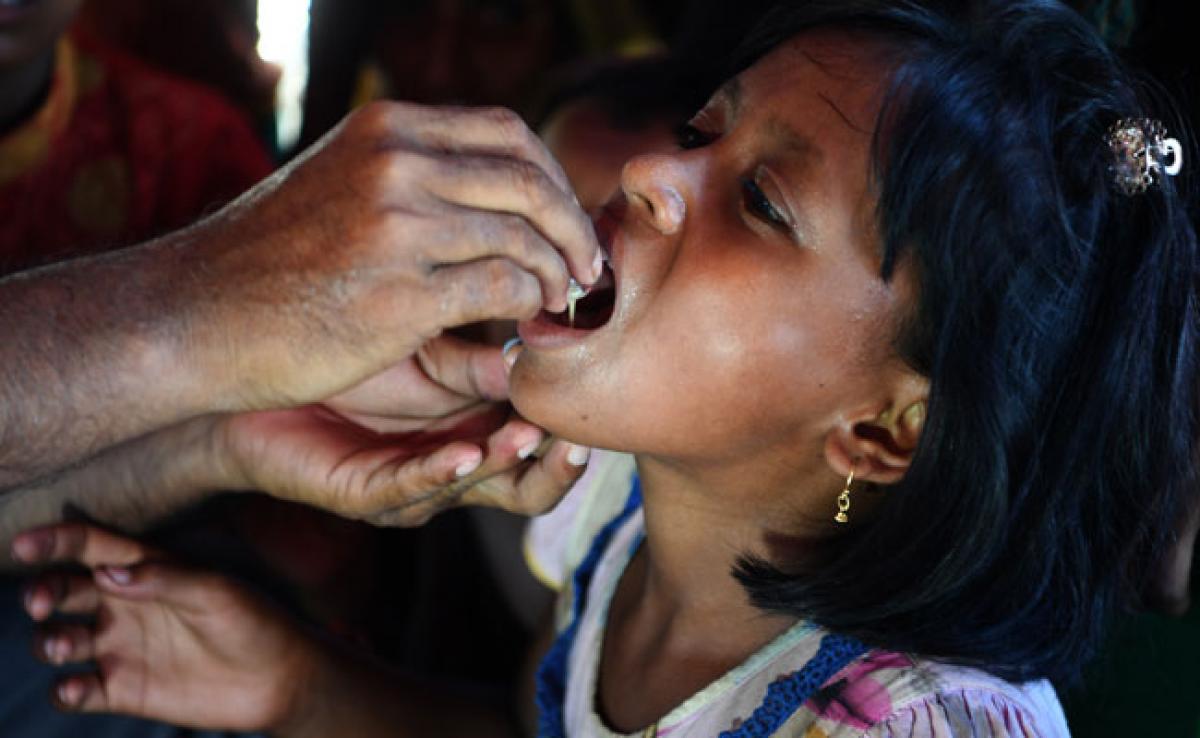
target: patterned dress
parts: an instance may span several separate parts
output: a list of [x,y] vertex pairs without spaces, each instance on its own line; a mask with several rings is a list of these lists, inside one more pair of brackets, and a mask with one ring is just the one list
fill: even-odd
[[[808,622],[799,622],[719,679],[707,686],[635,736],[784,736],[798,738],[993,738],[1022,737],[1058,738],[1070,735],[1054,690],[1046,681],[1014,685],[978,670],[939,663],[908,654],[863,649],[849,654],[828,676],[808,690],[780,690],[824,657],[832,636]],[[618,736],[595,711],[598,675],[608,607],[623,572],[645,533],[640,505],[629,497],[635,473],[631,456],[597,452],[585,476],[556,510],[532,522],[526,537],[526,556],[531,568],[540,579],[560,592],[555,615],[560,644],[569,639],[562,655],[561,728],[543,728],[542,736],[561,734],[577,738]],[[578,572],[588,567],[586,592],[580,591]],[[794,694],[793,704],[779,694]]]

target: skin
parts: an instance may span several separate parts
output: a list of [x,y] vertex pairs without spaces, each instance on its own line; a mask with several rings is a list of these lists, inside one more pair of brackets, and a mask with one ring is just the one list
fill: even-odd
[[666,118],[650,121],[642,128],[632,130],[615,127],[600,102],[584,99],[569,104],[554,114],[541,130],[541,137],[565,172],[583,208],[589,213],[607,203],[620,188],[621,171],[625,163],[636,155],[652,151],[671,151],[675,146],[674,128],[679,120]]
[[[221,576],[189,569],[138,543],[91,526],[68,523],[29,534],[39,543],[27,560],[45,564],[72,562],[93,570],[88,574],[54,572],[42,575],[25,590],[24,605],[38,625],[33,652],[41,661],[57,665],[94,660],[96,671],[63,679],[50,697],[60,709],[84,712],[112,712],[144,716],[182,726],[223,730],[267,731],[276,736],[303,738],[343,734],[363,737],[409,735],[509,736],[510,720],[491,706],[385,668],[303,628],[264,599]],[[96,622],[94,626],[63,624],[48,619],[55,614],[84,615]]]
[[526,318],[541,309],[564,310],[569,276],[590,284],[600,272],[593,228],[571,195],[564,175],[515,113],[498,110],[450,110],[381,102],[357,112],[313,150],[206,221],[150,244],[0,280],[0,324],[6,325],[6,340],[0,347],[0,491],[28,484],[122,442],[206,415],[295,408],[335,397],[409,360],[445,329],[481,320]]
[[[502,400],[507,396],[505,361],[494,350],[444,337],[431,342],[411,360],[328,402],[289,410],[204,416],[111,448],[83,464],[0,496],[0,570],[22,562],[20,544],[14,557],[6,554],[19,531],[60,522],[71,514],[129,532],[136,532],[219,491],[255,490],[379,525],[416,526],[446,508],[464,505],[486,506],[528,515],[544,511],[556,503],[583,470],[589,450],[561,440],[545,439],[543,430],[512,415]],[[25,536],[25,552],[40,550],[36,535],[32,544]]]
[[[617,307],[609,325],[565,346],[542,348],[529,343],[513,373],[512,397],[523,414],[566,436],[639,454],[657,467],[713,468],[715,487],[726,488],[730,479],[755,477],[757,488],[766,468],[788,477],[778,487],[794,484],[796,459],[823,472],[821,488],[837,486],[856,457],[858,478],[893,483],[904,472],[901,446],[872,445],[853,425],[877,420],[895,405],[899,411],[924,398],[924,381],[904,366],[891,345],[895,330],[909,303],[911,288],[904,266],[890,284],[879,278],[880,253],[867,177],[870,130],[879,102],[872,80],[882,62],[847,51],[848,42],[814,42],[812,50],[789,44],[752,68],[693,120],[698,139],[715,139],[701,148],[637,157],[624,166],[622,192],[600,218],[618,280]],[[748,208],[741,180],[752,176],[777,210],[787,213],[796,226],[773,226]],[[811,138],[813,149],[795,151],[790,138]],[[766,99],[792,102],[765,106]],[[774,488],[760,496],[777,499]]]
[[[897,321],[911,302],[911,286],[904,269],[891,284],[879,277],[880,248],[873,224],[874,201],[867,180],[871,128],[878,110],[883,61],[844,36],[814,34],[787,43],[745,73],[693,120],[699,148],[639,157],[625,165],[622,197],[608,209],[610,244],[618,285],[617,308],[608,326],[567,345],[541,346],[532,339],[514,370],[512,397],[522,414],[556,433],[596,446],[636,452],[645,496],[647,542],[621,581],[610,612],[600,680],[600,708],[615,727],[626,731],[644,728],[788,627],[790,620],[756,612],[732,577],[712,575],[731,571],[739,555],[751,552],[779,561],[779,551],[766,542],[782,539],[798,549],[827,535],[836,497],[852,465],[858,479],[887,484],[903,476],[920,430],[916,415],[904,411],[926,399],[926,382],[900,362],[891,345]],[[753,178],[787,222],[775,225],[748,207],[742,178]]]
[[[512,372],[512,396],[519,409],[541,425],[579,441],[636,452],[643,486],[647,539],[622,577],[609,612],[597,706],[610,725],[625,732],[643,729],[788,628],[792,620],[755,611],[728,572],[738,556],[751,551],[789,564],[768,541],[789,540],[799,549],[818,544],[831,530],[836,497],[852,467],[857,477],[886,485],[902,476],[920,433],[927,383],[898,360],[892,348],[896,321],[911,305],[913,287],[905,265],[889,284],[881,279],[867,175],[868,147],[885,62],[864,39],[827,33],[797,36],[748,70],[694,121],[702,147],[636,158],[623,170],[621,199],[606,217],[620,293],[610,325],[567,345],[528,341]],[[319,734],[347,720],[379,719],[356,724],[361,735],[387,735],[403,729],[412,694],[403,683],[391,682],[390,699],[377,674],[309,645],[305,685],[289,689],[282,702],[293,706],[271,726],[285,735]],[[100,578],[109,556],[86,556],[59,541],[80,537],[55,530],[39,560],[83,561],[98,572],[86,587],[127,603],[134,596]],[[98,677],[80,678],[67,704],[83,710],[128,709],[109,700],[106,684],[119,677],[120,657]],[[761,210],[747,209],[743,178],[753,176],[776,209],[790,212],[789,225],[767,223]],[[47,583],[38,617],[66,600],[52,593],[73,588]],[[780,130],[813,138],[820,153],[797,152]],[[265,683],[287,685],[286,675],[260,664]],[[470,729],[439,724],[438,735],[471,735]],[[61,661],[92,651],[67,644]],[[867,506],[858,496],[850,518]]]

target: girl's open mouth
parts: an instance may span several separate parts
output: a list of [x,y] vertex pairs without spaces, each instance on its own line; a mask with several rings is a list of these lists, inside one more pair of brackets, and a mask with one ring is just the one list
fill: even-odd
[[573,344],[606,326],[613,318],[617,302],[621,269],[619,248],[614,250],[614,238],[617,232],[617,219],[603,211],[594,222],[604,261],[602,273],[599,279],[586,295],[576,301],[573,322],[569,310],[561,313],[551,313],[543,310],[534,318],[518,325],[518,332],[526,345],[532,348],[551,348]]
[[587,295],[577,301],[573,325],[567,311],[555,314],[543,310],[533,319],[519,324],[518,333],[528,347],[549,349],[576,343],[608,324],[614,313],[617,292],[613,270],[606,264],[601,278]]
[[538,318],[565,328],[583,331],[592,331],[606,325],[612,316],[615,305],[616,287],[611,267],[605,263],[601,277],[587,295],[577,301],[575,307],[573,325],[569,311],[557,314],[544,311]]

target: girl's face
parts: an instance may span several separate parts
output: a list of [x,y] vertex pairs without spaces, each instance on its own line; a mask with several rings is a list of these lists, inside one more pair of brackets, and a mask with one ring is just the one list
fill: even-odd
[[565,318],[543,314],[519,327],[526,346],[512,374],[512,398],[520,413],[554,433],[587,445],[705,463],[735,458],[769,461],[764,454],[793,459],[808,446],[817,452],[831,428],[848,428],[887,409],[890,377],[901,365],[891,346],[911,290],[903,265],[888,284],[880,278],[881,247],[875,220],[875,198],[868,185],[869,149],[886,67],[877,46],[844,34],[810,33],[783,44],[722,89],[682,133],[678,151],[635,157],[622,170],[621,191],[596,219],[600,240],[610,257],[612,289],[599,289],[580,305],[575,330],[565,326]]

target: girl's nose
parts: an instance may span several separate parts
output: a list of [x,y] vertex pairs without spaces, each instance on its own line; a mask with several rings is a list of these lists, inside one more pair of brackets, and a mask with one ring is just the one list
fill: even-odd
[[687,216],[687,202],[681,191],[683,178],[682,165],[677,158],[666,154],[645,154],[629,160],[624,166],[621,176],[621,187],[631,208],[639,215],[645,218],[656,230],[665,235],[674,234],[682,228]]

